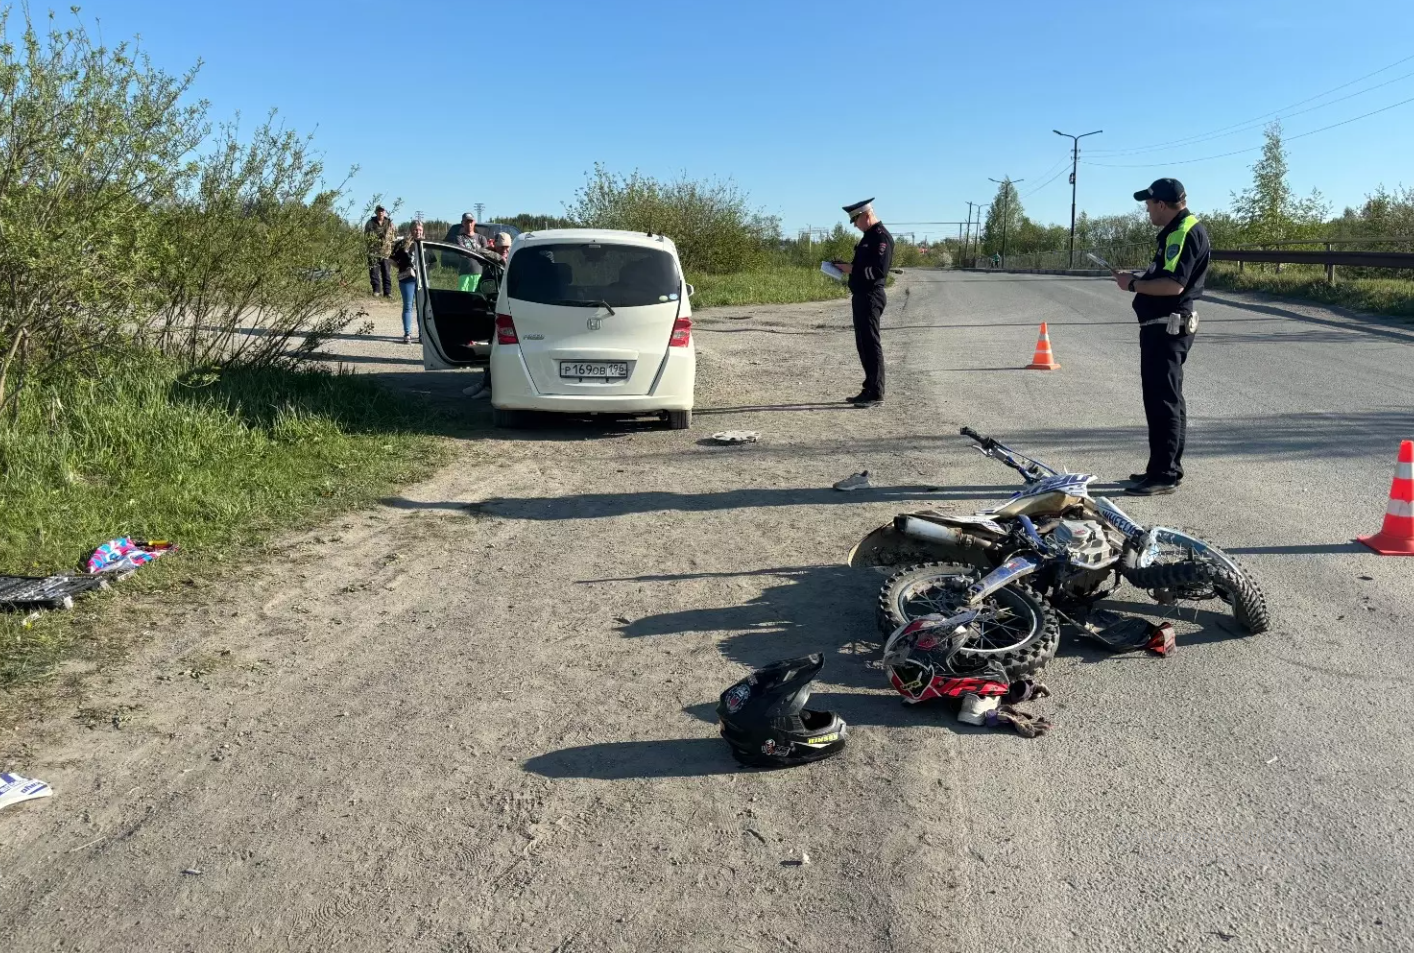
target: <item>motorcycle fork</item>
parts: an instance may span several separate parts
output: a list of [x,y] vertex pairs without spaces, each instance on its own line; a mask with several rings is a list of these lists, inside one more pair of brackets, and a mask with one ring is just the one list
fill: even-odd
[[1027,556],[1014,556],[1004,562],[970,587],[966,591],[967,604],[974,606],[989,595],[1015,581],[1035,573],[1039,567],[1039,562]]

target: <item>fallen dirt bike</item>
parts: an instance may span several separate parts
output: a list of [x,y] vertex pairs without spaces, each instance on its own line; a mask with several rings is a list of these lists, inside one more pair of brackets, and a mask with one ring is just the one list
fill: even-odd
[[861,541],[851,555],[851,565],[903,566],[886,581],[879,595],[878,624],[886,638],[914,620],[930,615],[946,620],[958,652],[976,659],[998,661],[1014,681],[1039,671],[1057,651],[1060,618],[1080,614],[1126,581],[1163,604],[1217,599],[1229,606],[1237,622],[1254,635],[1269,628],[1269,612],[1257,584],[1225,553],[1201,539],[1164,526],[1144,527],[1131,519],[1109,500],[1088,495],[1093,475],[1064,473],[965,427],[960,432],[977,443],[979,452],[1019,472],[1026,485],[1006,503],[977,515],[963,516],[930,511],[902,514]]

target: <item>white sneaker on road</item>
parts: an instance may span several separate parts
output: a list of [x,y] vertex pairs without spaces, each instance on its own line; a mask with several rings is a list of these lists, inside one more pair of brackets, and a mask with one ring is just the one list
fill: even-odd
[[833,489],[840,491],[851,491],[870,488],[872,487],[869,476],[869,471],[865,470],[854,474],[834,484]]

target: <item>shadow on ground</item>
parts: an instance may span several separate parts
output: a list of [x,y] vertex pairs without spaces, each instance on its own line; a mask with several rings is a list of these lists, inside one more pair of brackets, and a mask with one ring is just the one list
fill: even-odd
[[871,665],[880,645],[874,620],[874,602],[883,575],[876,570],[858,570],[843,566],[801,566],[776,569],[717,573],[639,576],[626,579],[585,580],[583,584],[626,582],[667,585],[696,579],[758,577],[780,581],[752,600],[734,605],[683,609],[642,617],[619,627],[626,638],[654,638],[706,633],[719,635],[718,646],[724,657],[755,670],[773,661],[820,652],[827,658],[821,681],[848,687],[878,688],[882,683],[879,671]]
[[620,741],[581,746],[547,753],[528,759],[524,765],[524,770],[549,778],[582,778],[604,780],[623,780],[639,778],[668,778],[699,777],[731,773],[741,770],[726,746],[713,732],[713,736],[655,741]]
[[[1386,459],[1414,427],[1414,411],[1404,406],[1375,410],[1289,413],[1246,417],[1190,417],[1187,457],[1222,457],[1275,459],[1329,457]],[[1099,453],[1123,444],[1144,445],[1148,432],[1143,426],[1094,428],[1037,428],[1011,431],[997,436],[1007,444],[1046,457],[1053,448],[1065,448],[1064,453]],[[851,448],[862,456],[876,450],[896,449],[899,444],[954,442],[951,436],[918,435],[890,438],[871,447],[866,440]]]
[[783,506],[832,505],[887,501],[928,503],[961,500],[982,500],[1003,501],[1015,493],[1015,486],[961,486],[944,488],[919,485],[915,486],[880,487],[846,493],[827,488],[752,488],[703,493],[679,493],[660,491],[584,494],[560,497],[490,498],[479,505],[478,510],[504,519],[551,520],[607,518],[636,513],[663,512],[701,512]]
[[354,434],[411,433],[470,438],[487,429],[490,412],[471,405],[460,393],[469,378],[465,375],[429,375],[424,372],[353,374],[317,369],[299,370],[277,367],[255,368],[232,367],[216,372],[195,371],[184,376],[170,388],[172,402],[215,407],[255,429],[272,429],[284,422],[309,418],[333,422],[344,432]]

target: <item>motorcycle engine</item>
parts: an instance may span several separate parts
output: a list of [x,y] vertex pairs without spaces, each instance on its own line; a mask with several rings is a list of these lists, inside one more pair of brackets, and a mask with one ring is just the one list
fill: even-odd
[[1051,539],[1065,549],[1071,565],[1079,569],[1099,570],[1106,569],[1118,561],[1122,554],[1122,548],[1118,541],[1112,539],[1106,527],[1098,521],[1061,520],[1051,534]]

